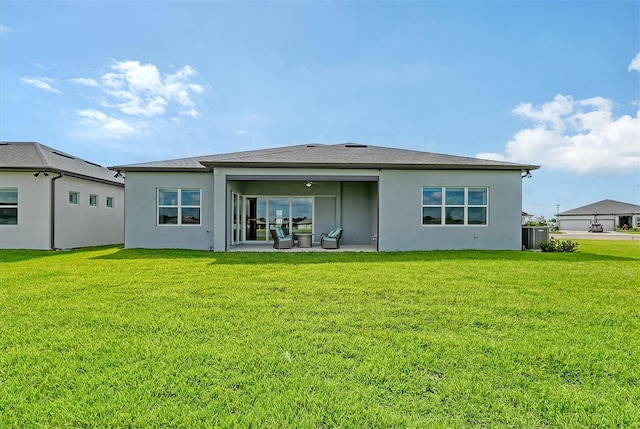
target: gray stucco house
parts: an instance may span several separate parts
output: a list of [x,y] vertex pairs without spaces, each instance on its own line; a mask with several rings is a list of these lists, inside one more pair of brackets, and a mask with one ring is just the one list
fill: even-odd
[[227,251],[244,243],[270,243],[269,228],[279,225],[290,231],[313,233],[313,242],[318,243],[322,233],[337,227],[343,227],[342,244],[374,244],[380,251],[447,249],[521,249],[522,176],[540,166],[519,164],[350,143],[333,145],[311,144],[110,167],[111,170],[126,174],[125,211],[125,248],[179,248]]
[[635,226],[640,226],[640,206],[608,199],[563,212],[558,214],[558,229],[564,230],[586,231],[590,222],[598,222],[602,224],[604,231],[613,231],[617,227],[622,228],[625,224],[630,227]]
[[124,181],[121,177],[115,178],[113,172],[99,165],[35,142],[0,142],[0,249],[42,249],[72,248],[124,243]]

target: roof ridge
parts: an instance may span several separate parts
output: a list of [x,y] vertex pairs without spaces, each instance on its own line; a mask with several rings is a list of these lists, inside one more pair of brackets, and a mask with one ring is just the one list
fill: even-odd
[[[50,162],[49,161],[48,157],[46,157],[42,146],[47,147],[38,142],[33,142],[34,147],[35,145],[36,152],[41,161],[43,166],[51,168],[52,167]],[[50,150],[51,148],[46,147]]]

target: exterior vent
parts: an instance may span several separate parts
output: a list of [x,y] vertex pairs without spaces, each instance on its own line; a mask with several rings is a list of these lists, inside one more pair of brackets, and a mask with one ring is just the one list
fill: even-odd
[[73,157],[73,156],[62,153],[55,151],[53,151],[54,154],[67,158],[71,159],[75,159],[75,157]]
[[344,146],[347,148],[367,148],[368,146],[366,145],[354,143],[346,143]]

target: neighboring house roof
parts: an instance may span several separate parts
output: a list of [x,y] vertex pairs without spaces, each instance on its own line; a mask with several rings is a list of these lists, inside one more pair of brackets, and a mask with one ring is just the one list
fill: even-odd
[[560,213],[559,216],[570,215],[617,215],[640,214],[640,206],[632,204],[607,199],[598,202]]
[[111,170],[132,171],[173,171],[210,170],[214,167],[237,167],[290,168],[298,167],[319,168],[383,168],[406,169],[453,169],[528,170],[539,169],[538,165],[529,165],[425,152],[350,143],[330,145],[310,144],[214,155],[109,167]]
[[57,173],[117,185],[123,186],[124,182],[122,177],[114,177],[113,172],[101,166],[36,142],[0,142],[0,171],[25,171]]

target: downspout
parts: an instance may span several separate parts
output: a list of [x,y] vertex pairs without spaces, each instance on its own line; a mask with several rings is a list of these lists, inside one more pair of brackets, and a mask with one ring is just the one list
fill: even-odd
[[63,173],[58,173],[57,177],[52,178],[51,182],[50,201],[50,250],[56,250],[55,243],[55,181],[63,177]]

